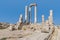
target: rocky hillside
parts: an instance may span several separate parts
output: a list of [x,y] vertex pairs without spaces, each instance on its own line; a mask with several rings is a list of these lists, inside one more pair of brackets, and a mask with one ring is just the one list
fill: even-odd
[[0,29],[4,29],[10,26],[10,25],[11,24],[7,23],[0,22]]

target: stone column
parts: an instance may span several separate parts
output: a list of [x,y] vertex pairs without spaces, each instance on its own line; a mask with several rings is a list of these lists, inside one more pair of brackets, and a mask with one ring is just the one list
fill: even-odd
[[46,20],[46,26],[49,26],[49,22],[50,21]]
[[23,22],[23,18],[22,14],[20,14],[19,23],[22,23]]
[[50,16],[53,16],[53,10],[50,10]]
[[50,12],[51,22],[53,22],[53,10],[50,10]]
[[34,23],[37,23],[37,8],[35,3],[35,16]]
[[31,25],[31,7],[29,7],[29,21]]
[[48,17],[49,25],[51,24],[51,17],[50,16]]
[[44,26],[44,15],[42,15],[42,26]]
[[43,31],[48,32],[49,32],[50,29],[48,20],[46,20],[45,27],[44,26],[45,30]]
[[[36,3],[32,3],[34,4],[30,4],[29,9],[30,16],[31,16],[31,9],[34,5],[35,8],[34,9],[35,14],[34,17],[35,15],[34,22],[35,23],[37,23],[37,7]],[[30,22],[31,22],[31,18],[30,17]]]
[[25,22],[28,23],[28,6],[25,6]]
[[17,28],[22,28],[23,18],[22,14],[20,14],[20,16],[19,20],[16,25],[15,28],[17,30],[19,29]]
[[53,12],[54,11],[50,10],[49,22],[50,25],[54,24],[53,23]]

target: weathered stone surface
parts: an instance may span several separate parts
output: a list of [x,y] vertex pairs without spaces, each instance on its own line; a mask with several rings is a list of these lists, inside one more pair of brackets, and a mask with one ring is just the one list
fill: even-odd
[[[8,40],[43,40],[49,36],[49,33],[41,33],[41,31],[37,32],[29,31],[11,31],[3,30],[1,31],[0,29],[1,34],[0,32],[0,39],[5,38]],[[8,33],[7,34],[7,32],[8,32]]]

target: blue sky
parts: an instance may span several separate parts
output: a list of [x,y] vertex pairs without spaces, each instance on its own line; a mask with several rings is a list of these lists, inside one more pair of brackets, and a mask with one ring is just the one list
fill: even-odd
[[[41,22],[41,17],[43,13],[45,16],[45,20],[47,20],[49,15],[49,10],[52,9],[53,10],[53,14],[54,24],[60,24],[60,0],[34,0],[36,1],[32,0],[0,0],[0,22],[3,22],[16,23],[18,20],[21,13],[23,16],[25,15],[25,8],[26,4],[28,7],[30,3],[32,3],[36,2],[37,4],[37,12],[38,22]],[[35,12],[32,12],[32,13],[32,21],[33,23],[34,13]],[[34,8],[31,10],[33,11]],[[24,17],[23,17],[23,18],[24,18]]]

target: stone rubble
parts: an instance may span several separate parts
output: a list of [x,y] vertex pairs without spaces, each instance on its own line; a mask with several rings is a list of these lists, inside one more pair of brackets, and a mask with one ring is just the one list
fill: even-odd
[[[60,28],[54,25],[53,20],[53,10],[50,10],[50,14],[47,20],[45,22],[44,18],[45,19],[44,17],[46,16],[42,15],[42,22],[41,23],[37,23],[37,4],[35,3],[33,3],[31,4],[30,5],[25,7],[25,21],[23,21],[23,15],[21,13],[19,20],[16,24],[2,23],[0,23],[0,40],[60,40]],[[34,7],[34,14],[35,12],[34,17],[35,15],[34,19],[34,23],[31,22],[31,10],[33,5]]]

